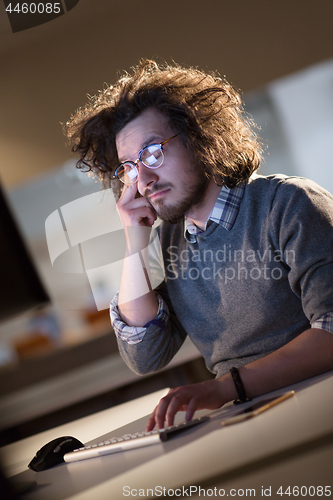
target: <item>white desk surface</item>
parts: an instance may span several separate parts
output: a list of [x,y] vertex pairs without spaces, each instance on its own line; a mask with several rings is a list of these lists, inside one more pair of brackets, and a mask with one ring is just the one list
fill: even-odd
[[[239,408],[231,404],[213,412],[202,411],[197,414],[210,413],[211,420],[168,442],[149,447],[70,464],[63,464],[53,469],[37,473],[26,469],[26,465],[38,449],[49,440],[62,435],[73,435],[85,443],[92,441],[97,442],[106,439],[110,430],[129,424],[110,435],[119,435],[144,429],[147,417],[165,391],[152,394],[29,438],[3,448],[2,457],[8,475],[15,476],[15,480],[26,481],[35,480],[39,487],[25,496],[25,500],[58,500],[62,499],[79,500],[118,500],[130,495],[124,494],[133,489],[135,496],[152,496],[152,492],[159,493],[158,486],[173,490],[191,485],[205,484],[211,479],[214,485],[230,483],[235,472],[257,463],[262,464],[283,453],[292,457],[294,450],[301,446],[309,448],[297,460],[298,468],[306,462],[309,469],[312,463],[321,464],[321,469],[329,470],[332,497],[333,433],[333,371],[290,387],[297,391],[294,396],[257,417],[235,425],[221,427],[220,422],[223,416],[234,414]],[[310,443],[318,439],[327,440],[330,447],[311,449]],[[321,477],[328,483],[327,474]],[[262,496],[258,488],[255,496]],[[276,475],[277,465],[271,472]],[[178,418],[182,419],[185,414],[180,414]],[[272,495],[271,498],[285,498]],[[193,494],[191,498],[200,498]]]

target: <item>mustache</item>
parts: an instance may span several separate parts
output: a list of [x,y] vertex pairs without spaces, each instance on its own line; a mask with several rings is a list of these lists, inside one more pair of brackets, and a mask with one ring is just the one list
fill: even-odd
[[153,189],[147,188],[144,190],[143,197],[145,197],[147,198],[157,192],[160,191],[171,188],[172,186],[172,185],[168,183],[165,183],[161,184],[156,184]]

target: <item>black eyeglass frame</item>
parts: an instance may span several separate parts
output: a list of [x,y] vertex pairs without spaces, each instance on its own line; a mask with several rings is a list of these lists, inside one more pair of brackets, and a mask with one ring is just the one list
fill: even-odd
[[[168,139],[160,143],[156,143],[150,144],[141,149],[139,152],[132,156],[138,156],[136,160],[135,161],[127,160],[123,162],[117,167],[113,176],[112,179],[116,179],[125,184],[122,180],[118,177],[117,172],[122,166],[126,164],[130,164],[134,166],[131,168],[136,168],[139,161],[146,167],[152,169],[157,169],[161,167],[164,161],[164,159],[163,146],[168,142],[174,138],[178,136],[178,134],[174,135]],[[157,146],[160,150],[162,154],[162,160],[161,164],[156,167],[157,166],[148,165],[143,161],[141,159],[142,153],[146,150],[153,146]],[[129,184],[135,184],[133,183],[135,182],[131,183]]]

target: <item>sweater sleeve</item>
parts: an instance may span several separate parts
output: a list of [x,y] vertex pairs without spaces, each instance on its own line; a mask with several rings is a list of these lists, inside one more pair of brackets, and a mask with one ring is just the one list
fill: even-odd
[[304,178],[288,178],[279,184],[270,213],[268,224],[274,227],[276,242],[286,265],[289,269],[289,281],[291,289],[301,300],[304,312],[311,324],[333,311],[333,196],[315,183]]
[[113,300],[110,308],[111,320],[117,339],[119,351],[122,357],[131,370],[140,375],[152,373],[161,369],[169,363],[185,341],[186,333],[177,319],[170,305],[167,304],[167,292],[164,282],[156,289],[156,293],[159,303],[159,308],[156,317],[151,321],[142,327],[131,327],[125,324],[121,319],[118,312],[117,303],[117,295]]

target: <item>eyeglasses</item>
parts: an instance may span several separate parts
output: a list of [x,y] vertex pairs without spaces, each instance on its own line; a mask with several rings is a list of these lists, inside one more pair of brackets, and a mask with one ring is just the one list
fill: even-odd
[[127,160],[118,166],[113,177],[128,185],[133,184],[137,181],[138,175],[138,170],[137,165],[139,161],[146,167],[152,169],[156,169],[160,167],[163,163],[164,159],[163,146],[178,135],[177,134],[159,144],[152,144],[147,146],[140,150],[137,154],[137,160],[133,161]]

